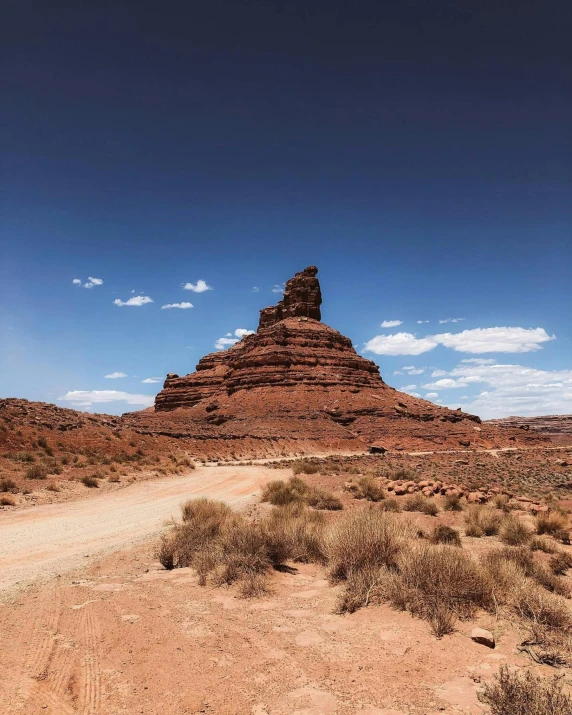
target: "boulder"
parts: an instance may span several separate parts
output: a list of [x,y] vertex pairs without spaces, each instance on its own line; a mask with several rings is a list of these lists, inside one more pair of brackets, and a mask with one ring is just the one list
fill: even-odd
[[493,634],[489,631],[485,629],[481,628],[474,628],[471,632],[471,639],[475,642],[486,646],[493,649],[495,648],[495,639]]

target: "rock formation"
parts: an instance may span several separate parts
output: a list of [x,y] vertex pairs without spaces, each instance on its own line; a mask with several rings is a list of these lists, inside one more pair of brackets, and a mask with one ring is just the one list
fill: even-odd
[[304,453],[320,451],[365,450],[371,446],[393,449],[436,449],[509,445],[542,441],[541,437],[519,430],[504,430],[483,426],[479,418],[457,410],[453,411],[396,391],[384,382],[375,363],[357,354],[348,338],[321,322],[320,306],[322,299],[316,266],[310,266],[287,281],[282,299],[275,305],[262,310],[257,333],[246,336],[228,350],[209,354],[200,360],[194,373],[183,376],[169,374],[160,393],[156,397],[154,412],[146,410],[125,416],[126,421],[139,432],[200,440],[203,451],[207,442],[212,441],[214,448],[232,444],[235,455],[253,456],[257,454]]
[[522,430],[530,430],[542,434],[555,442],[568,444],[572,443],[572,415],[549,415],[533,417],[521,417],[515,416],[504,418],[489,420],[486,423],[503,428],[518,428]]

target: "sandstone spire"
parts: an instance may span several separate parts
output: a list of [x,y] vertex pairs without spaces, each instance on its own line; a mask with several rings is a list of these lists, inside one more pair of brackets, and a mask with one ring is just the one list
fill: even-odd
[[322,300],[319,281],[316,277],[318,270],[316,266],[309,266],[300,272],[296,273],[294,277],[287,281],[282,299],[276,305],[265,308],[260,311],[259,330],[270,327],[281,320],[292,317],[305,317],[320,321],[321,317],[320,307]]

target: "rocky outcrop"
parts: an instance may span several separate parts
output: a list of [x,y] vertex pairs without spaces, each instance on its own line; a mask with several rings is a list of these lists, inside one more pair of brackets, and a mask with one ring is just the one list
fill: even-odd
[[276,305],[268,307],[260,311],[259,330],[270,327],[282,320],[292,317],[304,317],[319,321],[321,320],[320,306],[322,302],[321,292],[319,282],[316,276],[319,270],[314,266],[309,266],[286,282],[282,300]]
[[207,355],[199,361],[195,372],[184,376],[169,374],[162,390],[156,397],[154,412],[133,413],[124,417],[133,428],[145,434],[157,434],[200,441],[204,451],[205,443],[235,445],[234,453],[244,455],[353,450],[364,451],[379,444],[388,449],[450,449],[510,446],[543,440],[520,430],[500,430],[482,425],[479,417],[446,408],[396,391],[384,382],[375,363],[358,355],[349,339],[320,321],[322,297],[316,267],[310,266],[287,282],[283,297],[277,305],[262,310],[257,333],[246,336],[228,350]]

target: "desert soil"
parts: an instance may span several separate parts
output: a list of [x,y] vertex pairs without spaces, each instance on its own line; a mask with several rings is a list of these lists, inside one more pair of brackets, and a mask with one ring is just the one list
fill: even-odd
[[[167,715],[206,713],[225,715],[423,715],[484,712],[477,699],[477,690],[504,662],[550,675],[550,668],[537,666],[517,652],[518,633],[488,615],[460,625],[456,632],[440,641],[430,634],[427,623],[382,605],[343,616],[334,614],[339,587],[332,587],[318,565],[299,565],[273,575],[271,594],[259,599],[240,599],[233,588],[200,587],[193,569],[163,570],[154,557],[156,537],[186,498],[203,495],[224,499],[238,508],[250,508],[254,495],[266,479],[287,476],[274,468],[228,467],[199,468],[188,475],[147,482],[74,503],[46,505],[2,515],[0,537],[3,555],[0,564],[5,601],[0,607],[0,699],[2,714]],[[470,640],[469,633],[476,624],[494,631],[498,646],[493,651]],[[33,577],[44,579],[23,587]],[[461,518],[447,512],[446,520]],[[420,515],[421,525],[432,520]]]

